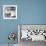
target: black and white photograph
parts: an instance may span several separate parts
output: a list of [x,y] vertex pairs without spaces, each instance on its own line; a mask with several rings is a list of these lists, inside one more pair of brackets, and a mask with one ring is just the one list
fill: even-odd
[[28,24],[30,25],[26,24],[21,24],[19,25],[18,26],[18,37],[19,39],[18,40],[20,44],[20,46],[31,46],[33,43],[33,46],[34,46],[35,43],[37,46],[38,42],[40,46],[40,42],[41,44],[45,42],[46,42],[46,25],[32,25]]
[[17,5],[3,5],[3,19],[17,19]]

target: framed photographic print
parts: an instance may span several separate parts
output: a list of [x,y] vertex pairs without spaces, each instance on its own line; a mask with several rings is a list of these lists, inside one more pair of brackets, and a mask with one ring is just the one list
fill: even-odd
[[[20,42],[22,40],[26,40],[37,41],[46,41],[46,25],[37,25],[25,24],[21,24],[19,25],[18,26],[18,37],[20,40],[17,40]],[[20,34],[19,35],[19,33],[20,33]]]
[[17,5],[3,5],[3,19],[17,19]]

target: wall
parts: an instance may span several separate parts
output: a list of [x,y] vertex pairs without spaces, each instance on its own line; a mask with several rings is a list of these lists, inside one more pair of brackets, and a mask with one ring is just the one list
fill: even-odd
[[[19,0],[0,0],[0,44],[7,44],[9,42],[8,38],[8,34],[11,32],[16,32],[16,35],[18,35],[17,25],[20,21],[21,9],[21,0],[17,1]],[[17,5],[18,7],[18,13],[17,11],[18,16],[17,20],[13,19],[15,20],[7,20],[3,19],[3,5],[9,5],[9,4],[13,5]],[[17,37],[15,42],[18,43],[18,37]]]
[[23,0],[22,4],[23,2],[23,8],[22,11],[23,9],[21,20],[21,24],[46,24],[46,0]]
[[[1,43],[5,44],[6,43],[7,45],[8,41],[7,37],[10,32],[16,32],[17,35],[18,30],[17,29],[17,25],[20,24],[46,24],[46,0],[9,0],[11,1],[7,0],[0,0],[0,44],[3,44]],[[4,20],[3,17],[3,13],[2,15],[3,9],[2,11],[3,6],[1,6],[6,4],[13,4],[11,5],[16,4],[17,4],[18,8],[17,9],[18,12],[17,13],[18,19],[16,20]],[[17,44],[17,40],[16,38],[16,42]]]

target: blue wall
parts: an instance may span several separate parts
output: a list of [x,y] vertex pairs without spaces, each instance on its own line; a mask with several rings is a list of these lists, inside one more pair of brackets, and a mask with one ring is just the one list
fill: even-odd
[[[0,45],[2,43],[6,43],[7,45],[8,41],[7,37],[10,32],[16,32],[17,35],[18,30],[17,29],[17,25],[20,24],[46,24],[46,0],[0,0]],[[17,11],[17,16],[18,16],[17,20],[4,20],[3,17],[3,13],[1,12],[3,12],[2,8],[3,10],[3,5],[4,5],[8,4],[6,5],[11,4],[12,5],[16,4],[18,6]],[[16,44],[18,41],[17,40],[18,38],[16,40]]]
[[[18,31],[17,28],[18,30],[17,26],[20,21],[19,22],[20,18],[21,13],[20,15],[21,9],[21,3],[20,5],[21,1],[19,0],[20,1],[16,0],[9,0],[11,1],[7,0],[0,0],[0,44],[5,44],[6,42],[6,45],[9,41],[8,38],[8,34],[11,32],[16,32],[16,35],[18,35]],[[15,20],[9,20],[3,19],[3,5],[9,5],[7,4],[15,5],[13,4],[18,5],[18,14],[17,12],[18,16],[18,19],[17,20],[13,19]],[[18,37],[15,42],[18,43]]]
[[46,0],[23,0],[22,4],[23,3],[22,10],[22,14],[21,17],[22,15],[21,20],[21,24],[46,24]]

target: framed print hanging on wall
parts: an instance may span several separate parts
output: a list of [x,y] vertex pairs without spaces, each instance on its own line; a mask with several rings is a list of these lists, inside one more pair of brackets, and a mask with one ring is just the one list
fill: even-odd
[[17,5],[3,5],[3,19],[17,19]]

